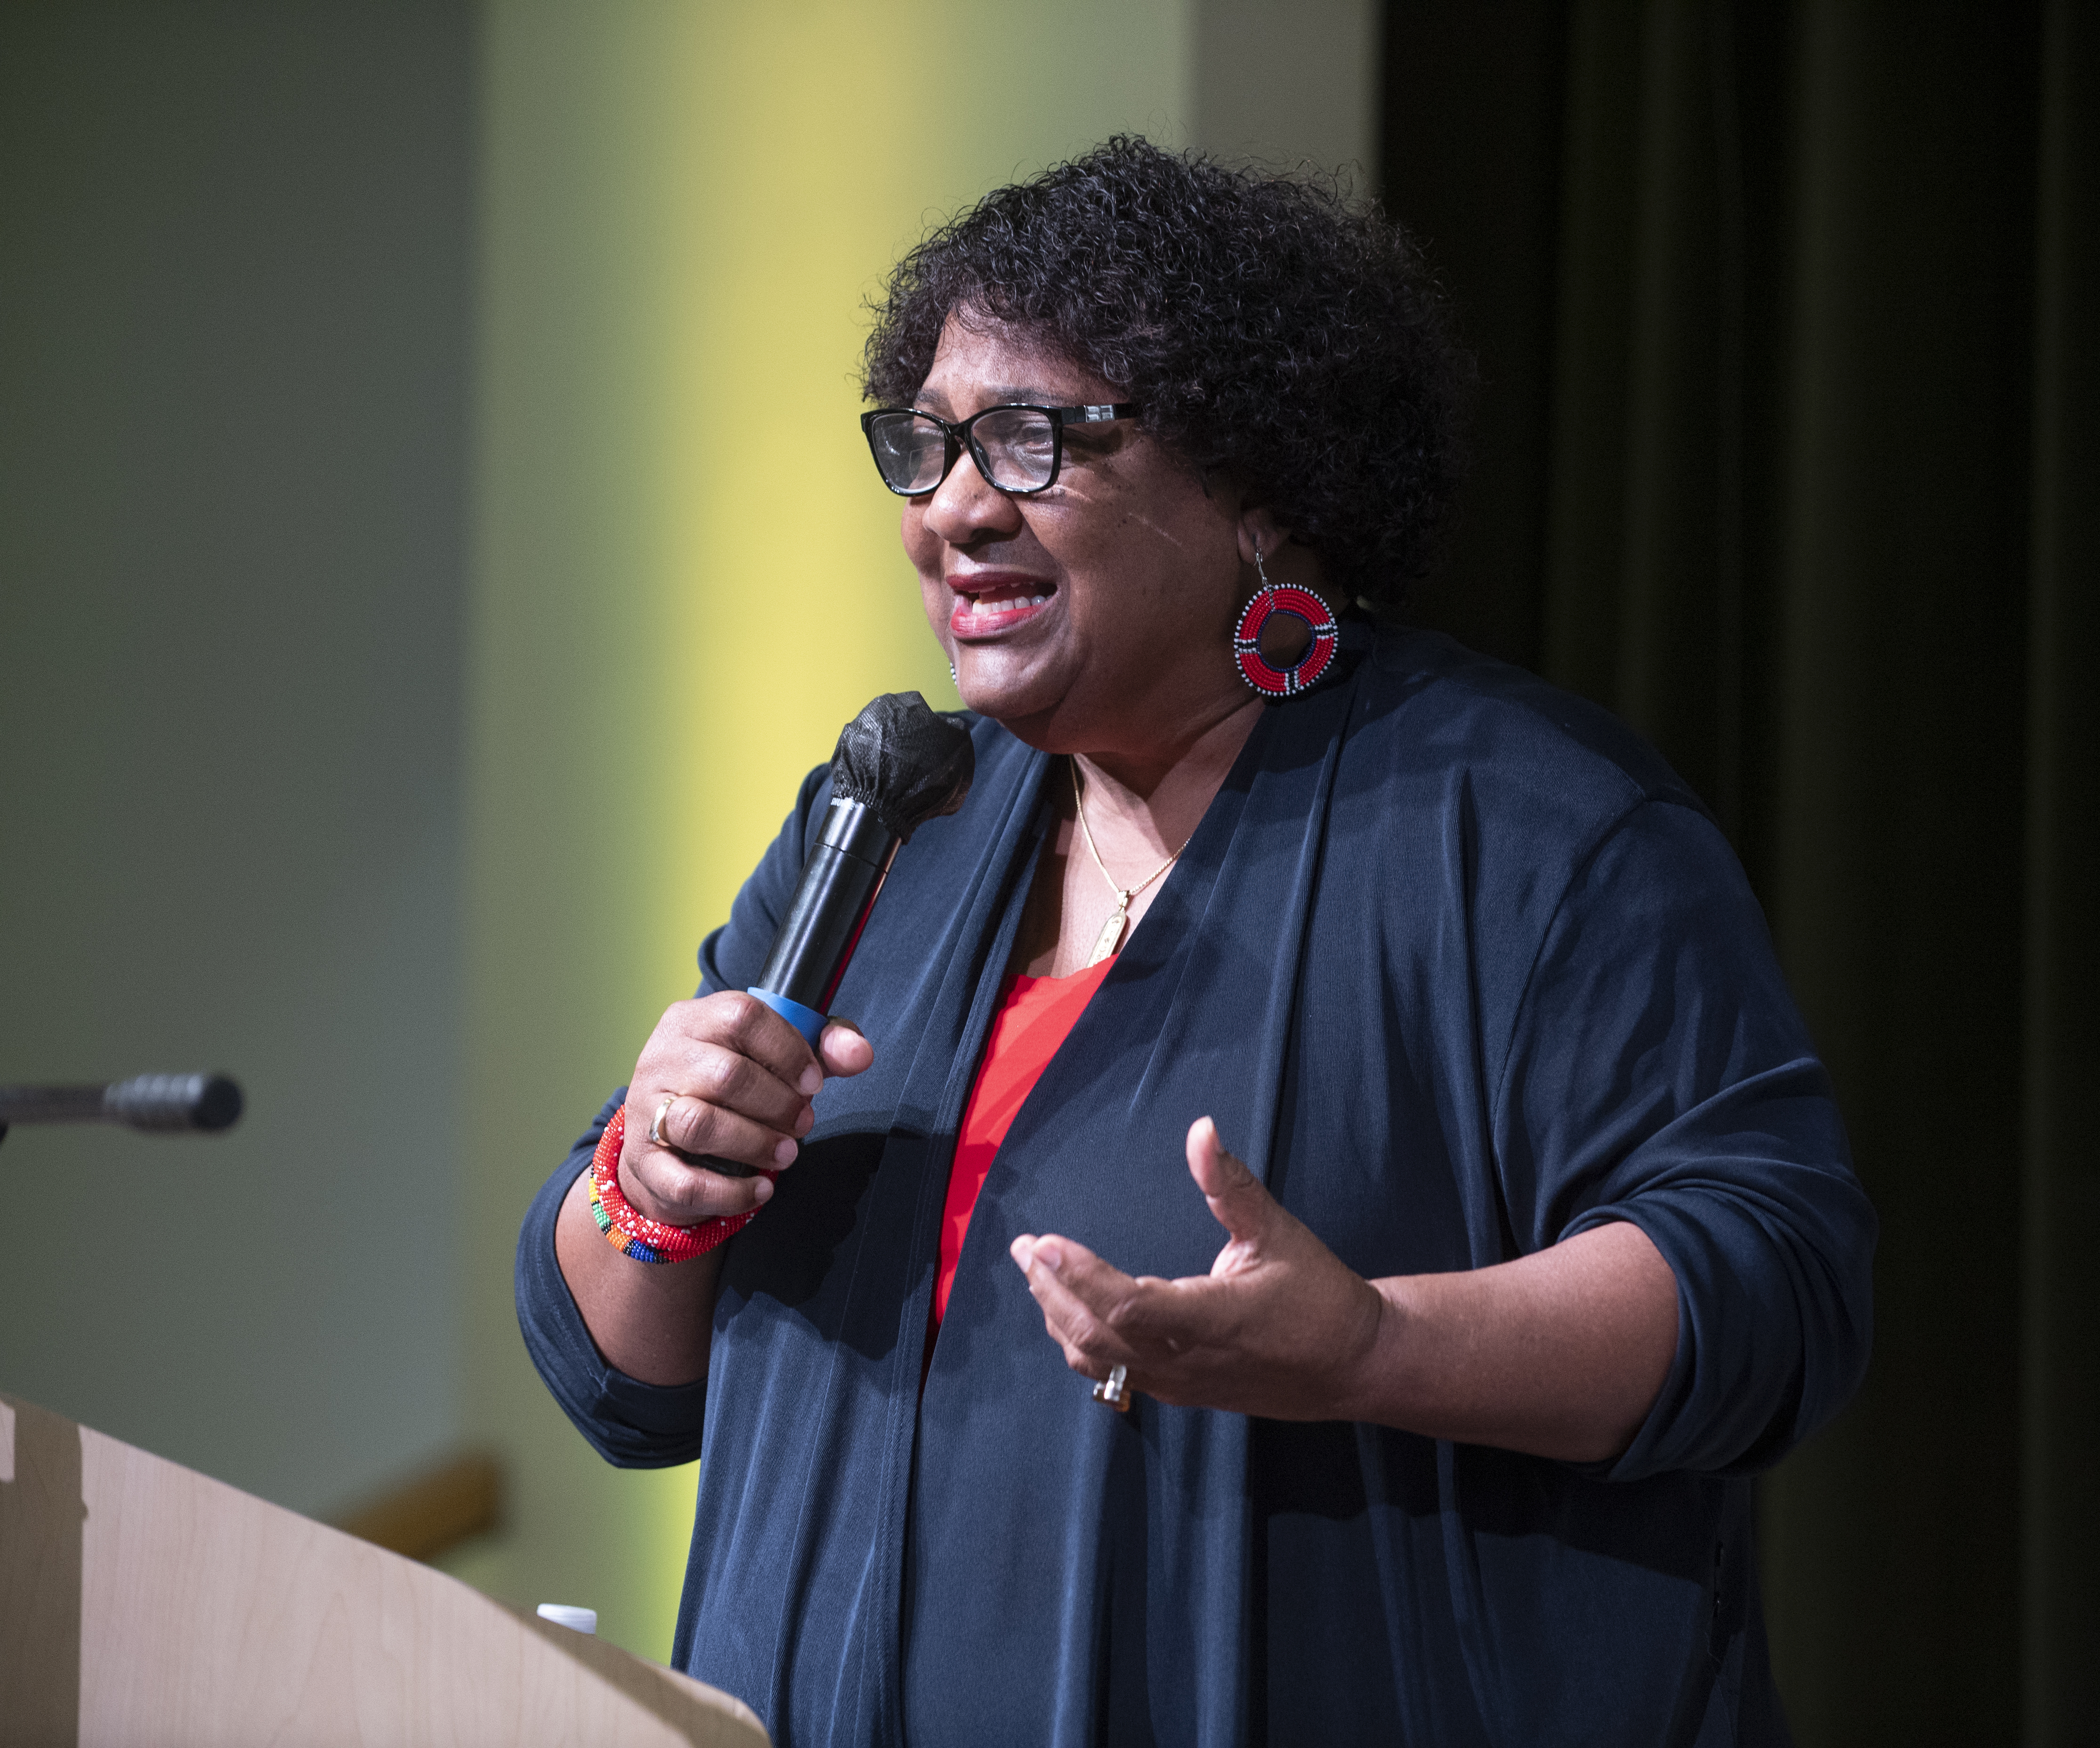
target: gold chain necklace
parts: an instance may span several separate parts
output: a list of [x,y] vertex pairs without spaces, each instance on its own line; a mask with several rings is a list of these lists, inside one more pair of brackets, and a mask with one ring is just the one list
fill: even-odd
[[1121,887],[1109,872],[1094,842],[1086,819],[1078,760],[1075,755],[1070,760],[1077,818],[1083,840],[1097,867],[1117,895],[1117,904],[1103,925],[1084,969],[1090,969],[1116,951],[1127,923],[1127,909],[1131,900],[1171,868],[1187,847],[1189,838],[1146,878],[1127,889]]

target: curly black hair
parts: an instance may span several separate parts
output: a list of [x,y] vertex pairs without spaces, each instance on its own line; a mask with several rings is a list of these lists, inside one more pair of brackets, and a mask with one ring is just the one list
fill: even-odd
[[1430,559],[1462,470],[1458,412],[1471,360],[1456,342],[1444,299],[1410,236],[1377,208],[1317,180],[1237,170],[1121,135],[1078,158],[990,193],[906,254],[890,276],[864,353],[863,395],[880,404],[909,404],[929,373],[947,315],[960,308],[1022,329],[1144,404],[1143,425],[1198,470],[1225,466],[1264,497],[1297,541],[1318,550],[1329,583],[1381,613],[1395,611]]

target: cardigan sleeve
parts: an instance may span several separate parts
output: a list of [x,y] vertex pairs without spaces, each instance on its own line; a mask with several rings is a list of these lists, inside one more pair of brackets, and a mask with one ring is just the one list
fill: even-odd
[[1496,1150],[1514,1235],[1528,1251],[1612,1219],[1635,1223],[1652,1239],[1677,1277],[1679,1340],[1667,1381],[1628,1450],[1597,1472],[1627,1481],[1671,1470],[1736,1474],[1766,1468],[1835,1414],[1859,1384],[1869,1353],[1874,1213],[1855,1176],[1829,1079],[1781,977],[1761,912],[1718,828],[1694,806],[1652,797],[1630,809],[1577,867],[1543,933],[1516,1017],[1495,1102]]
[[618,1371],[599,1353],[561,1273],[554,1245],[558,1211],[576,1177],[588,1167],[606,1123],[627,1096],[624,1086],[614,1094],[534,1200],[524,1224],[515,1263],[515,1297],[520,1326],[528,1353],[550,1393],[584,1437],[607,1461],[623,1468],[663,1467],[692,1460],[700,1454],[706,1379],[674,1388],[648,1384]]
[[[648,1384],[618,1371],[599,1352],[561,1273],[555,1250],[555,1229],[560,1207],[576,1176],[587,1168],[606,1125],[627,1095],[624,1086],[608,1100],[536,1197],[525,1217],[515,1260],[514,1295],[520,1328],[529,1355],[550,1393],[587,1441],[608,1461],[621,1467],[662,1467],[691,1461],[700,1454],[707,1380],[674,1388]],[[798,880],[828,771],[821,766],[804,780],[795,808],[734,903],[729,922],[709,935],[701,950],[701,995],[747,986],[757,978]]]

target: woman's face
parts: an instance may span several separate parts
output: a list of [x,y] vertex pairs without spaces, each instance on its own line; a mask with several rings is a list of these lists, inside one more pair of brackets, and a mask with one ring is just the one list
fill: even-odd
[[[988,485],[965,453],[933,492],[907,501],[901,525],[904,545],[919,573],[928,620],[955,664],[963,700],[1044,751],[1145,756],[1184,743],[1253,700],[1238,678],[1230,658],[1231,626],[1244,596],[1238,494],[1205,483],[1140,432],[1135,420],[1066,430],[1057,483],[1038,496],[1011,498]],[[951,422],[1002,403],[1066,406],[1114,402],[1114,386],[999,325],[950,317],[915,406]]]

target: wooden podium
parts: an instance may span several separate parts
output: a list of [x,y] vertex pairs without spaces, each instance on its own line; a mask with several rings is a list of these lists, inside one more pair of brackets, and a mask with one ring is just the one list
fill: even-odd
[[569,1628],[514,1613],[456,1580],[25,1403],[0,1396],[0,1745],[101,1748],[243,1748],[247,1745],[666,1745],[768,1748],[756,1715],[732,1697]]

